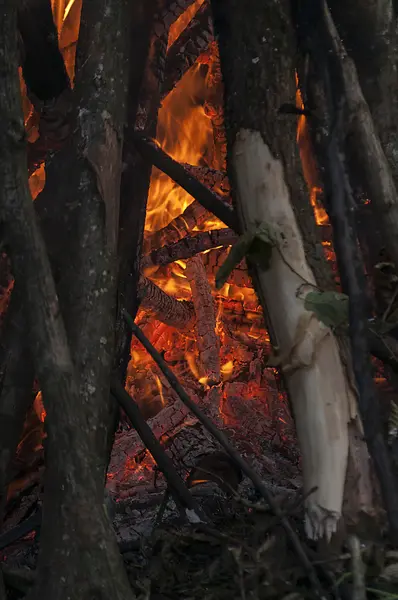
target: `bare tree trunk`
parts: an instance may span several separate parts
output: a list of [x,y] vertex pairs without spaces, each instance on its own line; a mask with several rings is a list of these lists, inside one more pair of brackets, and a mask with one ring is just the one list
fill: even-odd
[[49,262],[36,220],[27,181],[26,154],[17,61],[16,10],[14,1],[0,0],[0,70],[3,75],[3,85],[0,96],[1,127],[0,132],[0,147],[3,158],[0,168],[0,221],[5,224],[12,240],[12,255],[17,284],[23,287],[35,365],[42,387],[48,414],[48,438],[47,471],[41,546],[38,571],[38,584],[30,597],[59,599],[110,598],[130,598],[131,594],[113,532],[103,507],[103,490],[99,484],[95,462],[97,458],[87,417],[83,406],[76,369],[72,362]]
[[[277,241],[273,251],[270,268],[255,267],[261,300],[268,313],[279,351],[279,359],[289,389],[303,460],[304,485],[306,489],[317,485],[318,490],[308,498],[306,505],[307,532],[313,537],[328,537],[335,530],[341,514],[349,448],[348,424],[356,415],[356,401],[348,383],[336,340],[329,329],[303,307],[305,296],[317,284],[325,288],[329,279],[322,267],[323,254],[314,229],[314,220],[310,213],[309,200],[301,172],[296,141],[296,123],[293,115],[281,115],[279,110],[282,104],[295,102],[295,44],[289,1],[283,0],[265,5],[256,0],[243,3],[212,0],[216,33],[219,37],[221,64],[224,79],[229,171],[230,176],[236,185],[236,203],[243,231],[249,230],[261,223],[267,223],[274,230]],[[371,499],[366,498],[366,505],[371,504]]]

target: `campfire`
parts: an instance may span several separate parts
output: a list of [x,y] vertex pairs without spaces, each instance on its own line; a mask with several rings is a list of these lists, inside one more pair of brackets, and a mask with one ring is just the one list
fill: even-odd
[[[286,594],[304,577],[316,594],[322,594],[322,584],[301,539],[331,541],[343,516],[349,524],[382,523],[380,500],[363,434],[369,425],[358,408],[357,398],[364,390],[346,342],[349,308],[351,275],[341,265],[358,257],[336,233],[345,229],[344,217],[334,203],[339,179],[331,166],[333,147],[332,107],[325,82],[325,121],[319,117],[319,64],[301,66],[289,45],[286,73],[269,71],[269,87],[262,70],[252,75],[262,49],[248,47],[245,30],[227,29],[240,49],[236,57],[223,29],[224,14],[209,0],[148,1],[134,7],[131,31],[118,11],[117,33],[101,33],[108,44],[115,44],[115,60],[93,44],[84,0],[51,0],[51,10],[44,0],[35,17],[48,29],[45,42],[39,28],[29,31],[29,10],[18,12],[20,84],[27,142],[28,182],[51,265],[47,281],[53,280],[66,326],[59,333],[71,348],[61,359],[80,374],[65,397],[80,400],[65,404],[67,431],[83,430],[80,455],[99,456],[78,478],[92,478],[91,493],[97,496],[101,472],[106,481],[105,504],[114,527],[103,536],[116,535],[119,551],[134,563],[128,574],[145,598],[139,563],[160,545],[161,563],[169,551],[172,563],[193,531],[197,542],[232,544],[240,597],[256,589],[263,553],[271,566],[275,535],[267,536],[272,527],[282,528],[286,548]],[[46,464],[63,430],[46,398],[43,373],[33,360],[16,388],[23,400],[15,456],[7,472],[7,496],[0,503],[4,525],[0,541],[6,584],[15,566],[36,566],[38,548],[60,518],[56,508],[46,510],[45,489],[57,488],[66,511],[76,492],[76,514],[85,503],[75,487],[52,481],[62,455]],[[9,360],[19,364],[32,353],[21,340],[21,285],[9,255],[8,240],[1,258],[0,326],[5,330],[3,380],[14,375]],[[383,393],[389,439],[396,428],[388,368],[396,369],[395,338],[384,324],[392,320],[395,291],[373,311],[368,343],[378,370],[372,380]],[[89,305],[97,315],[116,313],[115,350],[109,338],[109,321],[87,326],[86,336],[93,339],[93,349],[79,341],[80,332],[90,320]],[[188,572],[199,555],[210,583],[215,566],[190,547],[184,560]],[[162,566],[158,589],[163,593],[189,593],[167,579]],[[51,57],[41,80],[31,54],[36,43],[38,55]],[[364,258],[369,279],[386,268],[368,254]],[[267,49],[268,65],[278,64],[278,48],[255,32]],[[120,72],[108,89],[102,72],[112,63]],[[276,19],[283,31],[291,25],[284,6]],[[337,45],[325,7],[325,36]],[[17,587],[24,594],[34,582],[19,575]],[[285,575],[277,573],[271,597],[277,597]],[[86,96],[84,70],[92,76],[93,94]],[[240,71],[243,59],[251,65],[247,81]],[[114,208],[114,185],[120,186],[120,207]],[[96,103],[105,88],[107,102],[99,112]],[[44,540],[42,554],[51,563],[51,547]],[[74,269],[83,280],[81,293],[73,282]],[[223,573],[231,570],[230,558],[217,564]],[[59,533],[61,548],[69,527],[63,523]],[[256,520],[271,507],[277,517]],[[360,207],[366,217],[371,202],[366,199]],[[235,549],[237,535],[250,540]],[[92,400],[97,393],[106,399],[97,406]],[[393,492],[385,506],[390,520]],[[247,113],[239,98],[250,97]],[[99,133],[89,111],[100,118]],[[111,426],[116,399],[120,410]],[[59,203],[51,205],[51,194],[59,194]],[[122,65],[129,45],[129,67]],[[70,244],[70,266],[63,251]],[[104,2],[104,19],[110,19],[110,11]],[[350,546],[350,557],[359,552]]]

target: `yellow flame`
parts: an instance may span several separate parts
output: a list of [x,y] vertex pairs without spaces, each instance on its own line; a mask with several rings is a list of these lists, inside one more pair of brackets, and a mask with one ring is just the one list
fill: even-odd
[[230,378],[233,372],[234,365],[233,360],[230,360],[223,365],[222,365],[220,370],[224,380],[226,380]]
[[[205,113],[203,106],[198,105],[195,97],[198,87],[204,82],[198,72],[199,66],[195,65],[185,75],[175,90],[167,96],[159,113],[157,138],[162,148],[178,162],[188,163],[195,166],[199,165],[206,150],[212,142],[212,127],[210,119]],[[167,225],[187,208],[193,201],[192,197],[166,175],[154,169],[152,176],[149,194],[145,227],[146,231],[155,231]]]
[[165,400],[163,392],[163,386],[161,381],[158,375],[154,374],[155,381],[158,388],[161,399],[162,405],[165,406]]

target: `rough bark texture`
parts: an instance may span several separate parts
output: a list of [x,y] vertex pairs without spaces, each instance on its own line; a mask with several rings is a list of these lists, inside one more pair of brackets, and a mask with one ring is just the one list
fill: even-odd
[[150,251],[167,244],[171,244],[183,239],[184,235],[188,235],[195,227],[200,227],[211,214],[197,201],[194,202],[188,206],[182,214],[177,217],[168,225],[157,231],[146,234],[143,247],[144,254],[148,254]]
[[157,286],[148,278],[141,276],[138,291],[138,296],[142,306],[151,314],[156,318],[162,322],[178,329],[187,329],[194,321],[194,312],[192,304],[186,301],[180,301],[165,293],[162,289]]
[[368,0],[364,2],[353,0],[348,4],[340,0],[330,0],[328,4],[332,15],[347,52],[355,63],[361,88],[373,118],[374,124],[382,146],[388,160],[396,186],[398,182],[398,98],[396,92],[398,84],[398,72],[397,68],[398,52],[398,38],[397,17],[393,0]]
[[8,158],[0,163],[0,220],[5,223],[12,239],[13,265],[17,281],[24,289],[33,353],[48,412],[48,450],[46,490],[37,586],[30,597],[59,599],[106,598],[129,598],[131,595],[111,526],[103,508],[103,490],[98,481],[93,463],[96,458],[79,389],[75,366],[72,361],[49,262],[36,220],[27,181],[26,152],[17,63],[16,11],[14,1],[0,0],[0,70],[3,86],[0,102],[1,123],[0,130],[0,145],[2,156]]
[[141,268],[145,268],[154,265],[165,265],[180,259],[187,259],[206,250],[222,246],[228,246],[234,243],[237,239],[237,234],[229,229],[216,230],[197,233],[183,238],[179,241],[160,248],[151,252],[150,254],[144,257],[141,263]]
[[[278,233],[280,252],[274,251],[270,270],[257,269],[263,308],[267,307],[280,350],[282,363],[295,411],[296,423],[303,454],[305,485],[318,485],[318,492],[307,502],[308,516],[308,533],[316,537],[331,534],[341,513],[348,448],[347,422],[353,406],[335,340],[300,305],[296,292],[304,283],[315,284],[314,273],[319,277],[318,285],[327,288],[330,284],[329,272],[320,267],[324,260],[322,245],[318,241],[312,209],[301,170],[296,142],[296,120],[291,116],[278,113],[281,105],[295,100],[295,44],[289,2],[284,0],[268,4],[259,11],[259,3],[255,0],[243,3],[212,0],[216,34],[219,38],[221,63],[225,88],[225,108],[229,155],[229,172],[238,189],[237,202],[243,228],[252,227],[256,221],[270,220]],[[312,360],[303,368],[309,357],[302,342],[306,337],[313,349]],[[330,487],[330,471],[333,470],[334,488]],[[322,388],[324,402],[319,405],[319,392]],[[325,448],[323,436],[329,437],[329,445]],[[291,207],[301,228],[301,238]],[[310,425],[316,411],[318,423]],[[332,362],[334,374],[332,379],[330,373]],[[330,404],[325,399],[327,394],[330,398]]]
[[185,274],[191,286],[193,303],[195,308],[197,340],[201,364],[203,369],[207,384],[211,386],[219,383],[221,379],[220,364],[220,340],[216,332],[216,311],[215,306],[203,261],[201,256],[196,256],[187,261]]

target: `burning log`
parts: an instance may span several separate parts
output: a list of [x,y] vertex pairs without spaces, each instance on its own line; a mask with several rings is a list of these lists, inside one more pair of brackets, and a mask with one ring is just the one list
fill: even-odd
[[206,379],[206,383],[210,386],[214,385],[220,382],[221,378],[220,365],[220,341],[216,331],[216,315],[215,306],[207,276],[201,256],[195,256],[187,261],[185,273],[191,287],[193,301],[196,317],[196,322],[197,340],[200,358]]
[[144,254],[148,254],[152,250],[161,247],[162,245],[175,243],[180,240],[183,239],[184,235],[188,235],[195,227],[200,227],[210,215],[210,214],[199,202],[195,201],[187,207],[184,212],[173,220],[170,224],[155,232],[148,234],[144,241]]
[[165,153],[157,143],[149,138],[137,133],[135,137],[135,144],[142,156],[165,173],[180,185],[199,202],[201,203],[203,207],[212,213],[229,227],[237,232],[238,224],[237,218],[232,208],[219,196],[207,188],[190,174],[184,167]]
[[[90,445],[89,423],[79,391],[80,383],[71,355],[56,292],[50,264],[35,216],[27,179],[24,133],[17,62],[16,13],[15,1],[4,0],[1,7],[0,34],[0,70],[3,75],[3,87],[0,96],[0,111],[9,127],[0,130],[0,146],[5,153],[0,168],[0,218],[12,240],[12,256],[16,279],[23,287],[35,366],[43,389],[51,432],[46,473],[45,514],[41,538],[41,551],[38,568],[37,597],[50,597],[56,600],[71,597],[90,598],[95,586],[100,585],[105,594],[124,599],[131,597],[130,587],[117,548],[114,536],[100,500],[102,488],[94,464],[99,456]],[[107,22],[106,11],[95,8],[108,35],[115,25]],[[65,556],[70,554],[70,543],[76,552],[76,560],[65,561]],[[111,12],[112,20],[123,12],[118,4]],[[112,43],[113,48],[119,48],[121,40]],[[98,544],[98,538],[102,540],[101,549]],[[97,359],[101,354],[96,347]],[[87,13],[87,22],[91,22]]]
[[148,255],[144,257],[141,263],[141,268],[144,269],[153,265],[166,265],[177,260],[190,258],[205,251],[213,248],[229,246],[235,242],[237,238],[236,233],[229,229],[215,230],[197,233],[183,238],[179,241],[154,250]]
[[138,291],[138,296],[142,306],[151,314],[164,323],[176,328],[184,330],[189,328],[189,326],[193,324],[195,316],[193,306],[190,302],[184,301],[180,301],[165,293],[162,289],[157,286],[148,278],[141,276]]
[[181,163],[184,168],[194,177],[197,179],[207,187],[215,191],[219,190],[224,195],[229,195],[230,191],[230,185],[226,173],[206,166],[195,166],[184,163]]
[[191,66],[195,63],[201,54],[206,51],[210,43],[214,39],[211,12],[209,4],[206,0],[200,8],[192,20],[169,49],[167,53],[164,82],[162,88],[162,99],[171,92]]
[[159,21],[165,24],[166,27],[168,28],[193,4],[195,0],[167,0],[163,9],[160,13]]
[[[298,157],[295,142],[295,124],[277,116],[280,104],[295,95],[294,68],[295,49],[289,3],[283,0],[268,6],[259,19],[257,1],[247,3],[212,0],[216,32],[219,36],[221,64],[226,92],[226,114],[231,171],[237,184],[237,202],[242,225],[247,232],[260,223],[272,226],[276,245],[273,250],[269,268],[253,266],[259,283],[259,292],[277,340],[280,361],[290,394],[303,460],[304,487],[307,492],[315,486],[318,490],[306,500],[306,528],[311,537],[330,537],[341,515],[348,454],[348,422],[355,409],[355,400],[348,386],[337,343],[331,331],[304,307],[303,299],[316,283],[307,259],[292,205],[291,187],[297,174]],[[264,37],[267,22],[273,24],[273,35]],[[280,72],[287,73],[282,83]]]
[[223,87],[218,48],[215,42],[212,46],[212,52],[209,59],[209,72],[207,78],[209,85],[209,90],[208,97],[205,104],[205,111],[212,120],[215,151],[216,165],[221,169],[226,169],[227,142],[224,123],[223,104]]

